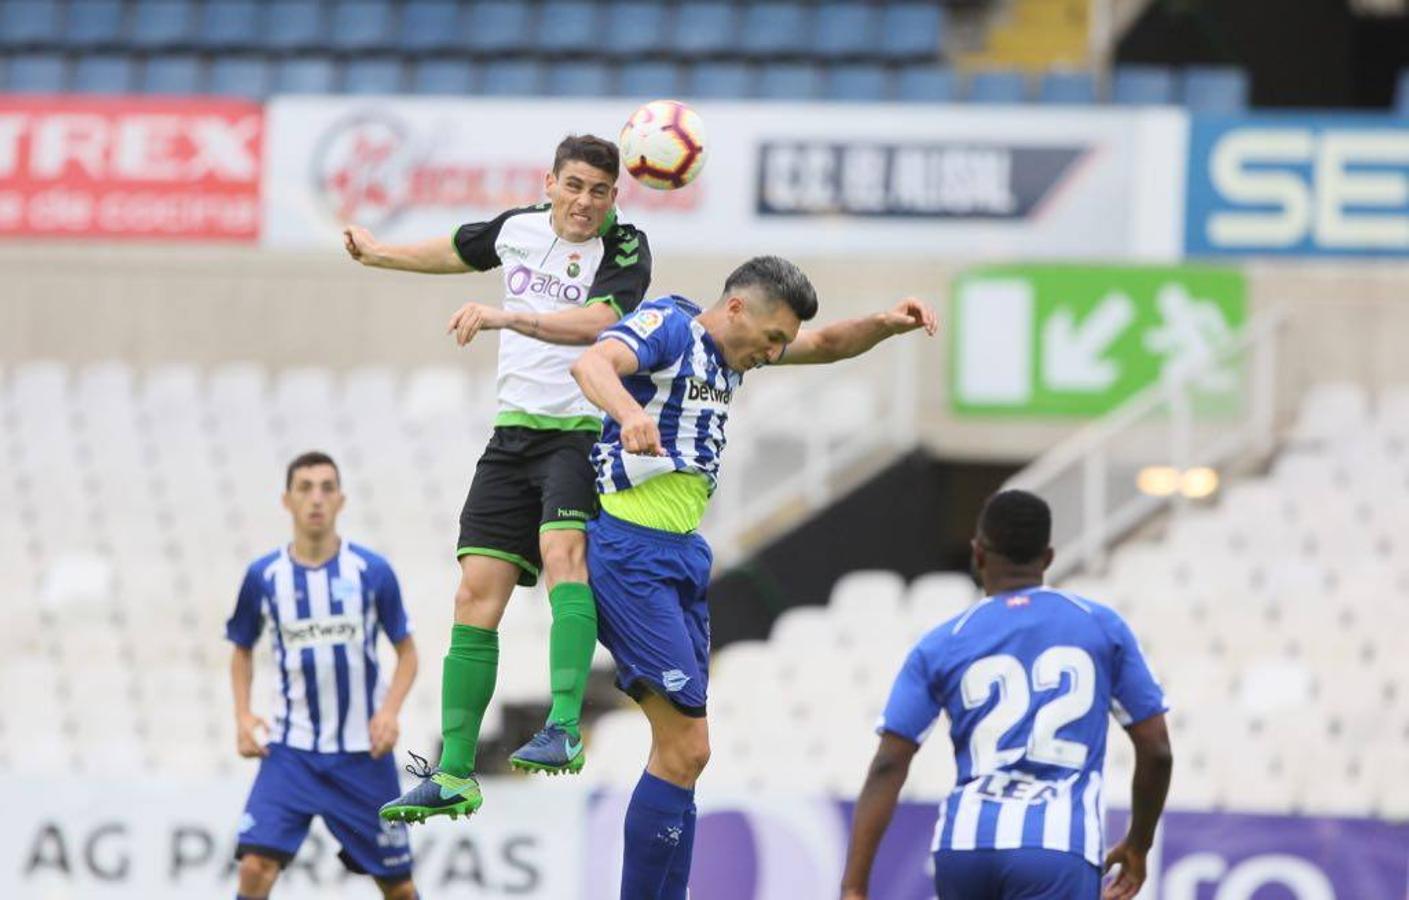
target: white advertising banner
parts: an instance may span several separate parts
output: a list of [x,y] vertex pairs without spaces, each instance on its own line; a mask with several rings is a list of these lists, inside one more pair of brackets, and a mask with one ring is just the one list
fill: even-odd
[[[709,158],[697,182],[674,192],[651,191],[623,174],[620,204],[627,218],[646,228],[656,251],[684,255],[732,253],[926,255],[978,258],[1174,259],[1180,252],[1187,117],[1177,110],[999,108],[964,106],[700,103]],[[633,108],[632,101],[498,101],[469,99],[280,97],[268,105],[262,236],[266,246],[336,248],[343,223],[364,224],[385,241],[421,240],[543,198],[543,180],[556,144],[565,134],[590,132],[613,139]]]
[[[236,831],[253,772],[249,778],[184,781],[179,779],[59,780],[0,777],[8,808],[0,826],[5,858],[0,867],[0,896],[44,900],[101,900],[123,898],[159,900],[234,896]],[[580,900],[585,856],[586,792],[575,785],[526,783],[516,779],[486,779],[485,793],[494,813],[456,822],[440,819],[410,828],[416,880],[423,897],[466,896],[528,900]],[[338,858],[339,844],[317,820],[297,857],[282,873],[274,893],[282,900],[323,900],[381,896],[369,877],[349,874]]]

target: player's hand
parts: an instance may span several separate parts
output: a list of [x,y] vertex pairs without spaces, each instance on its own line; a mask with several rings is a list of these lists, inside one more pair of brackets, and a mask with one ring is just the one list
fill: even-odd
[[399,726],[396,716],[384,709],[375,713],[369,721],[370,749],[370,756],[375,759],[380,757],[393,749],[399,737]]
[[247,714],[237,718],[237,751],[241,757],[250,758],[260,758],[268,756],[268,750],[265,741],[261,739],[261,734],[267,738],[269,727],[265,720],[255,714]]
[[1129,846],[1123,840],[1109,851],[1106,858],[1103,871],[1109,873],[1113,867],[1119,866],[1119,871],[1116,877],[1102,888],[1101,900],[1130,900],[1139,892],[1146,878],[1146,852]]
[[920,328],[924,329],[927,335],[933,336],[938,331],[938,319],[932,308],[916,298],[906,297],[884,315],[886,323],[892,334],[903,334]]
[[650,417],[643,412],[622,423],[621,438],[623,449],[628,453],[651,456],[665,456],[657,425]]
[[467,302],[451,316],[446,332],[454,334],[457,344],[462,347],[470,343],[481,330],[493,330],[505,327],[508,317],[504,310],[474,302]]
[[370,231],[363,227],[355,225],[348,225],[343,230],[344,246],[350,257],[354,260],[367,265],[371,264],[376,242]]

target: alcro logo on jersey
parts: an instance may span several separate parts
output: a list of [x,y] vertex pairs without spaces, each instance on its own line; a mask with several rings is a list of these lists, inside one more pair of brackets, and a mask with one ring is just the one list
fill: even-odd
[[585,296],[587,288],[580,284],[564,280],[550,273],[540,272],[523,265],[517,265],[507,273],[506,284],[510,293],[516,296],[530,294],[580,306]]
[[686,400],[695,401],[729,406],[732,399],[733,389],[720,389],[707,382],[693,377],[689,382]]
[[283,644],[288,651],[321,646],[361,643],[363,638],[363,625],[360,618],[346,615],[337,615],[282,623],[280,629]]

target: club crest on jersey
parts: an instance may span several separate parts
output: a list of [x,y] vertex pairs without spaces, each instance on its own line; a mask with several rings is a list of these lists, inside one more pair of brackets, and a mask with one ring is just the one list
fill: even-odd
[[637,312],[626,321],[626,325],[641,338],[646,338],[660,327],[663,323],[665,315],[661,310],[653,309],[645,309]]
[[581,266],[580,264],[581,254],[577,253],[571,253],[568,258],[569,262],[566,268],[566,273],[569,278],[577,278],[581,271]]
[[330,592],[333,598],[345,603],[357,597],[359,592],[358,585],[353,581],[342,577],[332,578],[330,585]]
[[1030,604],[1030,597],[1026,595],[1019,595],[1008,598],[1006,601],[1006,607],[1015,607],[1026,606]]

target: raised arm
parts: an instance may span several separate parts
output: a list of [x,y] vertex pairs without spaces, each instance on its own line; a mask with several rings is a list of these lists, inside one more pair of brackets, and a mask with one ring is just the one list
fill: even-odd
[[360,226],[350,225],[343,229],[344,246],[351,258],[366,266],[433,274],[465,273],[473,270],[457,253],[452,239],[448,237],[434,238],[413,244],[397,245],[384,244],[376,240],[370,231]]
[[906,298],[890,310],[864,317],[840,321],[815,329],[802,329],[795,340],[785,349],[777,364],[791,365],[831,363],[865,353],[886,338],[923,328],[927,335],[934,336],[939,326],[932,308],[914,298]]
[[453,314],[446,331],[455,335],[458,346],[467,346],[481,331],[505,329],[552,344],[581,346],[593,343],[600,333],[618,320],[618,315],[612,305],[604,302],[547,314],[507,311],[500,308],[469,301]]
[[855,808],[850,841],[842,883],[842,900],[865,900],[876,852],[893,815],[899,795],[918,745],[890,732],[883,732]]
[[621,379],[636,372],[640,363],[634,351],[620,340],[604,339],[584,352],[573,365],[571,371],[586,398],[621,425],[622,446],[626,452],[647,455],[664,455],[657,425],[626,389]]
[[1126,837],[1110,850],[1105,861],[1105,871],[1119,864],[1120,872],[1117,878],[1103,890],[1102,900],[1129,900],[1138,893],[1146,878],[1146,857],[1153,842],[1156,826],[1166,799],[1172,771],[1172,753],[1164,714],[1159,714],[1128,726],[1127,732],[1135,750],[1135,765],[1132,780],[1131,817]]

